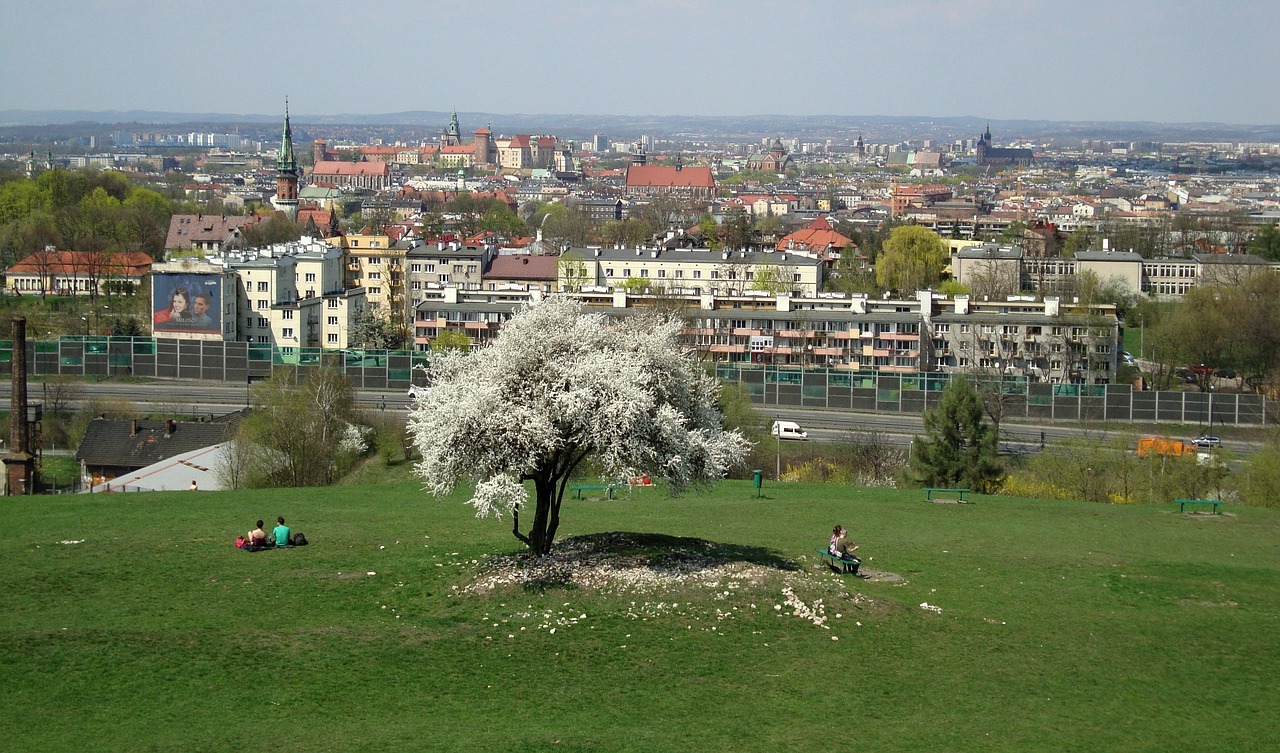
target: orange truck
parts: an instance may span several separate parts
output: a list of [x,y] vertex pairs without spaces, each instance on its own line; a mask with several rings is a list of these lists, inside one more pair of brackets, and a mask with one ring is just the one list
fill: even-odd
[[1146,457],[1150,455],[1171,456],[1196,455],[1197,448],[1191,443],[1178,439],[1156,436],[1143,436],[1138,439],[1137,452],[1138,457]]

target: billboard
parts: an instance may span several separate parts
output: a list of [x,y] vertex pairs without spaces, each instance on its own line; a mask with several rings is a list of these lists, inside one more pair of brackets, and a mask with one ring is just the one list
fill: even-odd
[[221,314],[222,310],[220,274],[157,273],[152,275],[153,315],[153,333],[176,332],[222,334]]

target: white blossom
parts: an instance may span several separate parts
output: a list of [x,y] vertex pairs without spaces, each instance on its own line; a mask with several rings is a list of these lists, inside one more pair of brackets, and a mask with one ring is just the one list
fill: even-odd
[[637,316],[617,324],[564,297],[554,296],[540,303],[526,306],[505,324],[501,335],[493,344],[466,354],[445,354],[433,361],[433,389],[413,402],[408,429],[422,457],[415,469],[431,493],[442,497],[463,479],[477,482],[471,502],[480,516],[498,516],[523,507],[527,498],[525,479],[561,479],[584,455],[594,456],[610,479],[645,474],[664,479],[674,493],[702,480],[720,478],[749,446],[738,432],[724,432],[716,403],[718,382],[679,347],[680,322]]

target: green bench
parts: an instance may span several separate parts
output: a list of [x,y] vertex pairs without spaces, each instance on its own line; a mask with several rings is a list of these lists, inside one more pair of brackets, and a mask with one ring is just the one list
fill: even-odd
[[[926,495],[926,501],[934,501],[934,494],[954,494],[959,498],[953,501],[960,503],[966,503],[965,495],[971,491],[969,488],[924,488]],[[952,501],[954,500],[940,498],[937,501],[941,502],[946,501]]]
[[854,568],[855,563],[849,562],[836,555],[832,554],[826,549],[817,549],[817,551],[831,567],[839,572],[848,573],[857,573]]
[[607,485],[579,485],[570,487],[570,491],[575,491],[576,499],[580,500],[583,499],[583,492],[593,490],[604,490],[608,499],[612,500],[614,497],[614,491],[620,487],[620,484],[609,484]]
[[1187,505],[1211,505],[1213,514],[1219,514],[1219,508],[1222,503],[1221,500],[1201,499],[1180,499],[1174,500],[1180,507],[1180,513],[1185,513]]

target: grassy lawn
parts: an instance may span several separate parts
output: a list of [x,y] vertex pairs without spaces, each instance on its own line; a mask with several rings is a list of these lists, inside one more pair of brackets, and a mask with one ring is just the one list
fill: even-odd
[[[778,751],[838,745],[861,751],[1066,751],[1265,750],[1280,734],[1280,653],[1274,649],[1280,618],[1280,511],[1227,506],[1224,516],[1180,515],[1170,506],[1113,506],[981,497],[971,506],[925,504],[917,491],[767,483],[763,500],[744,482],[727,482],[702,495],[671,499],[653,488],[613,501],[566,501],[560,539],[612,531],[673,537],[633,536],[631,554],[718,545],[709,557],[688,560],[680,580],[658,581],[653,567],[592,585],[507,585],[498,561],[519,550],[506,521],[476,520],[459,498],[435,501],[412,482],[298,490],[6,498],[0,574],[0,719],[8,751],[228,751],[260,746],[286,751]],[[250,554],[230,544],[257,519],[280,514],[312,541],[309,547]],[[814,556],[835,523],[845,523],[862,547],[871,580],[835,575]],[[798,617],[788,593],[814,615]],[[570,564],[572,573],[604,571]]]

